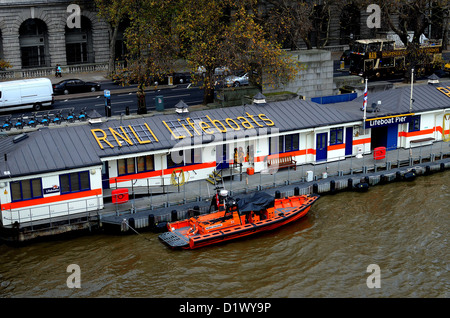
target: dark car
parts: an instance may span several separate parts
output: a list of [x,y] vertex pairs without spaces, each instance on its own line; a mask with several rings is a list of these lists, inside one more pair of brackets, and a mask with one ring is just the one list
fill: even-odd
[[79,79],[69,79],[57,83],[53,85],[53,90],[55,94],[68,94],[88,92],[92,92],[97,91],[101,89],[101,85],[98,83],[90,82],[86,82]]
[[[126,86],[136,84],[138,84],[137,79],[130,77],[128,72],[120,72],[113,75],[112,79],[114,84]],[[159,85],[168,85],[169,82],[168,75],[164,75],[162,76],[154,76],[149,79],[144,83],[146,86]],[[191,77],[190,73],[172,73],[172,84],[182,84],[191,82]]]

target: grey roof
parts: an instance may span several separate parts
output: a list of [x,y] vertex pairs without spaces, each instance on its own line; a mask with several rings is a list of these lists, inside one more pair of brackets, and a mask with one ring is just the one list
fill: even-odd
[[[0,136],[0,179],[4,178],[71,169],[102,164],[104,158],[169,149],[179,144],[180,140],[173,137],[163,122],[177,121],[182,118],[194,118],[208,115],[213,119],[237,118],[248,113],[254,115],[263,113],[274,122],[275,126],[263,128],[275,128],[282,132],[353,122],[362,120],[363,113],[360,109],[362,104],[362,96],[353,101],[335,104],[320,105],[310,101],[300,100],[293,100],[196,111],[185,114],[176,114],[158,115],[131,119],[111,120],[94,125],[88,124],[54,128],[45,128],[28,133],[29,137],[15,144],[13,142],[14,136]],[[136,143],[131,146],[124,141],[122,147],[117,146],[113,148],[106,146],[101,149],[93,135],[92,129],[101,129],[108,132],[110,127],[120,132],[119,127],[135,127],[142,126],[146,123],[158,139],[158,142],[154,142],[142,144]],[[409,112],[409,87],[368,94],[368,106],[373,102],[382,101],[381,112],[374,114],[368,112],[367,117],[377,117],[381,115],[405,113]],[[450,107],[450,98],[437,90],[436,86],[428,85],[414,86],[414,97],[413,112]],[[226,137],[232,139],[259,134],[259,129],[236,130],[228,129]],[[210,142],[223,136],[217,132],[214,136],[210,135],[195,136],[195,138],[185,138],[187,145]],[[6,163],[4,154],[8,154]],[[10,175],[5,175],[5,171],[9,171]]]
[[[57,171],[101,164],[99,157],[93,152],[90,145],[86,145],[85,141],[87,136],[82,138],[82,129],[77,130],[77,134],[72,133],[75,127],[68,127],[65,129],[61,128],[55,129],[44,129],[28,133],[29,137],[15,144],[13,141],[15,136],[11,136],[0,138],[0,151],[1,155],[0,164],[0,178],[7,178],[10,176],[19,176],[37,173]],[[5,162],[5,154],[7,159]]]
[[[371,118],[390,115],[409,113],[410,107],[410,99],[411,89],[409,85],[404,87],[371,93],[368,94],[368,101],[367,106],[369,110],[372,104],[381,101],[380,111],[375,113],[366,112],[367,118]],[[438,85],[414,85],[413,90],[413,96],[412,113],[446,108],[450,107],[450,98],[438,90],[437,87],[450,87],[450,82],[442,82]],[[363,104],[363,95],[350,102],[332,104],[328,104],[329,107],[344,112],[349,112],[363,117],[363,112],[361,108]]]

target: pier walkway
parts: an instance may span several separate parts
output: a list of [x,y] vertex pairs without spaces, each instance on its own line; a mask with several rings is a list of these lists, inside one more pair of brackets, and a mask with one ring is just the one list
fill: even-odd
[[[353,157],[343,158],[339,161],[299,165],[296,170],[289,168],[282,169],[272,174],[268,173],[256,173],[250,176],[246,173],[229,175],[224,174],[224,181],[218,184],[231,193],[235,197],[242,197],[260,191],[275,195],[275,191],[280,191],[281,196],[294,195],[294,189],[298,188],[300,194],[317,193],[322,194],[342,190],[352,189],[356,184],[363,182],[370,186],[403,179],[406,173],[413,171],[417,175],[424,175],[450,168],[450,144],[445,142],[436,142],[432,144],[406,149],[400,148],[386,152],[386,157],[375,161],[373,153],[364,155],[359,158]],[[142,187],[129,189],[129,201],[121,204],[114,204],[109,202],[108,198],[111,194],[111,189],[105,191],[104,195],[105,199],[104,209],[99,212],[99,219],[102,226],[108,226],[119,227],[121,231],[144,228],[163,222],[186,218],[198,213],[202,214],[208,212],[211,198],[215,192],[213,185],[204,180],[200,180],[179,186],[168,185],[163,188]]]

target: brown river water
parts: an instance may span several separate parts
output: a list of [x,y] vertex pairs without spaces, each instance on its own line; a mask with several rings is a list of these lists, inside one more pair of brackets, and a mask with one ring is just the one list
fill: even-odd
[[[78,237],[39,242],[19,247],[0,244],[0,297],[202,297],[267,298],[328,297],[416,297],[449,298],[449,256],[448,252],[450,185],[450,170],[411,181],[375,186],[365,193],[345,192],[322,196],[304,219],[273,232],[192,251],[174,251],[162,244],[155,233],[148,232],[123,236],[100,233]],[[72,272],[66,270],[71,263],[79,266],[79,288],[69,288],[67,282]],[[375,271],[367,269],[370,264],[378,265],[379,275],[369,281],[379,283],[379,288],[369,288],[368,279]]]

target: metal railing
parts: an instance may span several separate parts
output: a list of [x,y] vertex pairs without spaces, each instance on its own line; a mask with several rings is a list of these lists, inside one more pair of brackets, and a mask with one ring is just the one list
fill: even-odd
[[46,225],[52,226],[53,223],[65,222],[70,224],[70,220],[82,217],[90,217],[92,213],[97,214],[98,210],[103,207],[103,200],[102,196],[97,195],[86,199],[74,200],[51,204],[47,204],[26,208],[6,210],[1,210],[3,226],[8,227],[13,227],[16,222],[20,224],[21,227],[32,227]]

